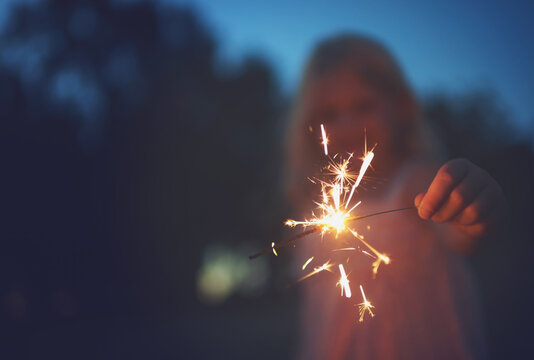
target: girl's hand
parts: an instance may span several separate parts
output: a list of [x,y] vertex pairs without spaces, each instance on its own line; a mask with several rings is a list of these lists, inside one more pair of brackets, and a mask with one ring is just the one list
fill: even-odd
[[414,202],[418,209],[419,216],[423,219],[431,219],[436,223],[450,222],[470,237],[475,238],[487,235],[498,221],[504,211],[506,204],[504,195],[498,183],[484,170],[465,159],[456,159],[448,162],[439,169],[426,193],[420,193],[415,197]]

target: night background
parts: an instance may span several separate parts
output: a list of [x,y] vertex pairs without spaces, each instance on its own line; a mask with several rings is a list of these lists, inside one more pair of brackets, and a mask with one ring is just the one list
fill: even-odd
[[363,32],[381,39],[396,55],[420,98],[425,117],[447,149],[448,158],[465,157],[489,171],[503,187],[509,206],[505,229],[469,258],[477,276],[492,359],[523,358],[534,351],[533,334],[534,218],[534,43],[531,39],[533,6],[519,3],[465,5],[460,2],[373,4],[366,2],[292,2],[286,5],[233,1],[12,1],[0,3],[0,359],[46,358],[61,359],[295,358],[298,341],[298,287],[285,288],[294,273],[289,251],[250,261],[247,255],[289,235],[282,223],[292,214],[282,189],[287,113],[305,60],[316,41],[344,30]]

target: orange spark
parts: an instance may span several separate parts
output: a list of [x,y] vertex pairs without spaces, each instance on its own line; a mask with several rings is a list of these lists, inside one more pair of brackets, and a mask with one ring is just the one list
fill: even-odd
[[305,275],[297,280],[297,282],[299,282],[304,280],[323,271],[331,271],[330,268],[334,265],[330,263],[330,260],[327,261],[327,262],[322,265],[318,267],[315,267],[313,271]]
[[364,240],[364,237],[356,232],[356,231],[350,229],[350,232],[366,246],[367,246],[367,248],[373,252],[376,257],[376,261],[372,263],[373,271],[373,276],[376,276],[378,269],[378,268],[383,261],[385,264],[389,264],[391,260],[388,256],[379,252]]
[[349,247],[347,248],[341,248],[332,250],[333,252],[338,251],[355,251],[356,249],[357,248]]
[[275,242],[272,242],[271,247],[272,245],[272,250],[275,256],[279,256],[278,255],[275,248]]
[[359,322],[363,322],[366,310],[374,318],[374,314],[371,309],[375,307],[367,300],[362,285],[360,285],[361,295],[362,293],[363,302],[359,304],[359,313],[360,317],[359,318]]
[[308,259],[307,260],[302,266],[302,270],[304,270],[307,266],[314,258],[313,256]]
[[351,200],[354,193],[354,192],[359,185],[363,177],[371,163],[374,157],[374,152],[373,154],[374,146],[368,153],[366,149],[365,151],[364,156],[362,159],[362,164],[359,171],[358,176],[354,184],[353,185],[348,198],[347,203]]

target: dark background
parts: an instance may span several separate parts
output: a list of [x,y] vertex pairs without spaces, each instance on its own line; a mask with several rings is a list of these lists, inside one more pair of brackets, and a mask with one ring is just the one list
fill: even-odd
[[[290,100],[281,90],[275,71],[268,61],[253,53],[238,62],[223,66],[217,61],[217,39],[194,9],[148,2],[69,1],[53,0],[13,6],[0,39],[0,359],[35,358],[68,359],[167,358],[294,358],[297,346],[298,287],[284,288],[292,273],[289,253],[250,262],[246,255],[284,236],[283,221],[290,214],[281,189],[285,119]],[[471,259],[479,281],[492,358],[522,358],[534,350],[531,340],[534,296],[533,233],[533,146],[514,127],[512,118],[493,89],[483,88],[477,91],[425,93],[421,99],[426,116],[451,157],[465,157],[488,170],[501,184],[509,200],[509,214],[504,232],[486,243]]]

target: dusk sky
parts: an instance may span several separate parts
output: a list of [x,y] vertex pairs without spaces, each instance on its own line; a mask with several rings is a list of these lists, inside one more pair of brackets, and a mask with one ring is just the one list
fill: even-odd
[[[221,59],[238,61],[246,54],[258,54],[266,58],[275,68],[280,82],[287,94],[293,93],[305,60],[315,43],[326,36],[344,31],[354,31],[374,36],[390,47],[403,66],[409,79],[419,93],[424,94],[436,90],[444,90],[455,93],[476,89],[494,89],[499,93],[503,102],[522,130],[532,130],[534,121],[534,72],[531,67],[534,62],[534,41],[530,38],[533,31],[530,21],[534,11],[533,3],[516,1],[498,2],[477,1],[469,2],[444,0],[434,1],[350,1],[342,0],[328,1],[320,0],[266,1],[262,2],[239,0],[218,1],[210,0],[161,0],[165,2],[189,5],[196,9],[219,41]],[[0,26],[5,23],[10,5],[15,0],[2,0],[0,4]],[[133,0],[117,0],[117,2],[128,2]],[[26,2],[34,2],[38,0],[22,0]]]
[[239,0],[222,1],[204,0],[164,0],[193,6],[211,26],[222,45],[221,54],[226,58],[237,60],[243,55],[250,52],[262,54],[275,66],[284,89],[290,93],[294,90],[305,60],[315,43],[323,37],[343,31],[357,31],[374,36],[390,47],[403,66],[408,77],[419,93],[436,90],[459,92],[475,89],[491,88],[498,91],[505,105],[515,117],[522,129],[531,129],[534,122],[534,72],[531,67],[534,62],[534,43],[531,37],[532,32],[531,18],[534,8],[533,3],[515,1],[499,2],[476,1],[470,2],[445,0],[433,1],[350,1],[342,0],[328,1],[320,0],[266,1],[262,2]]

